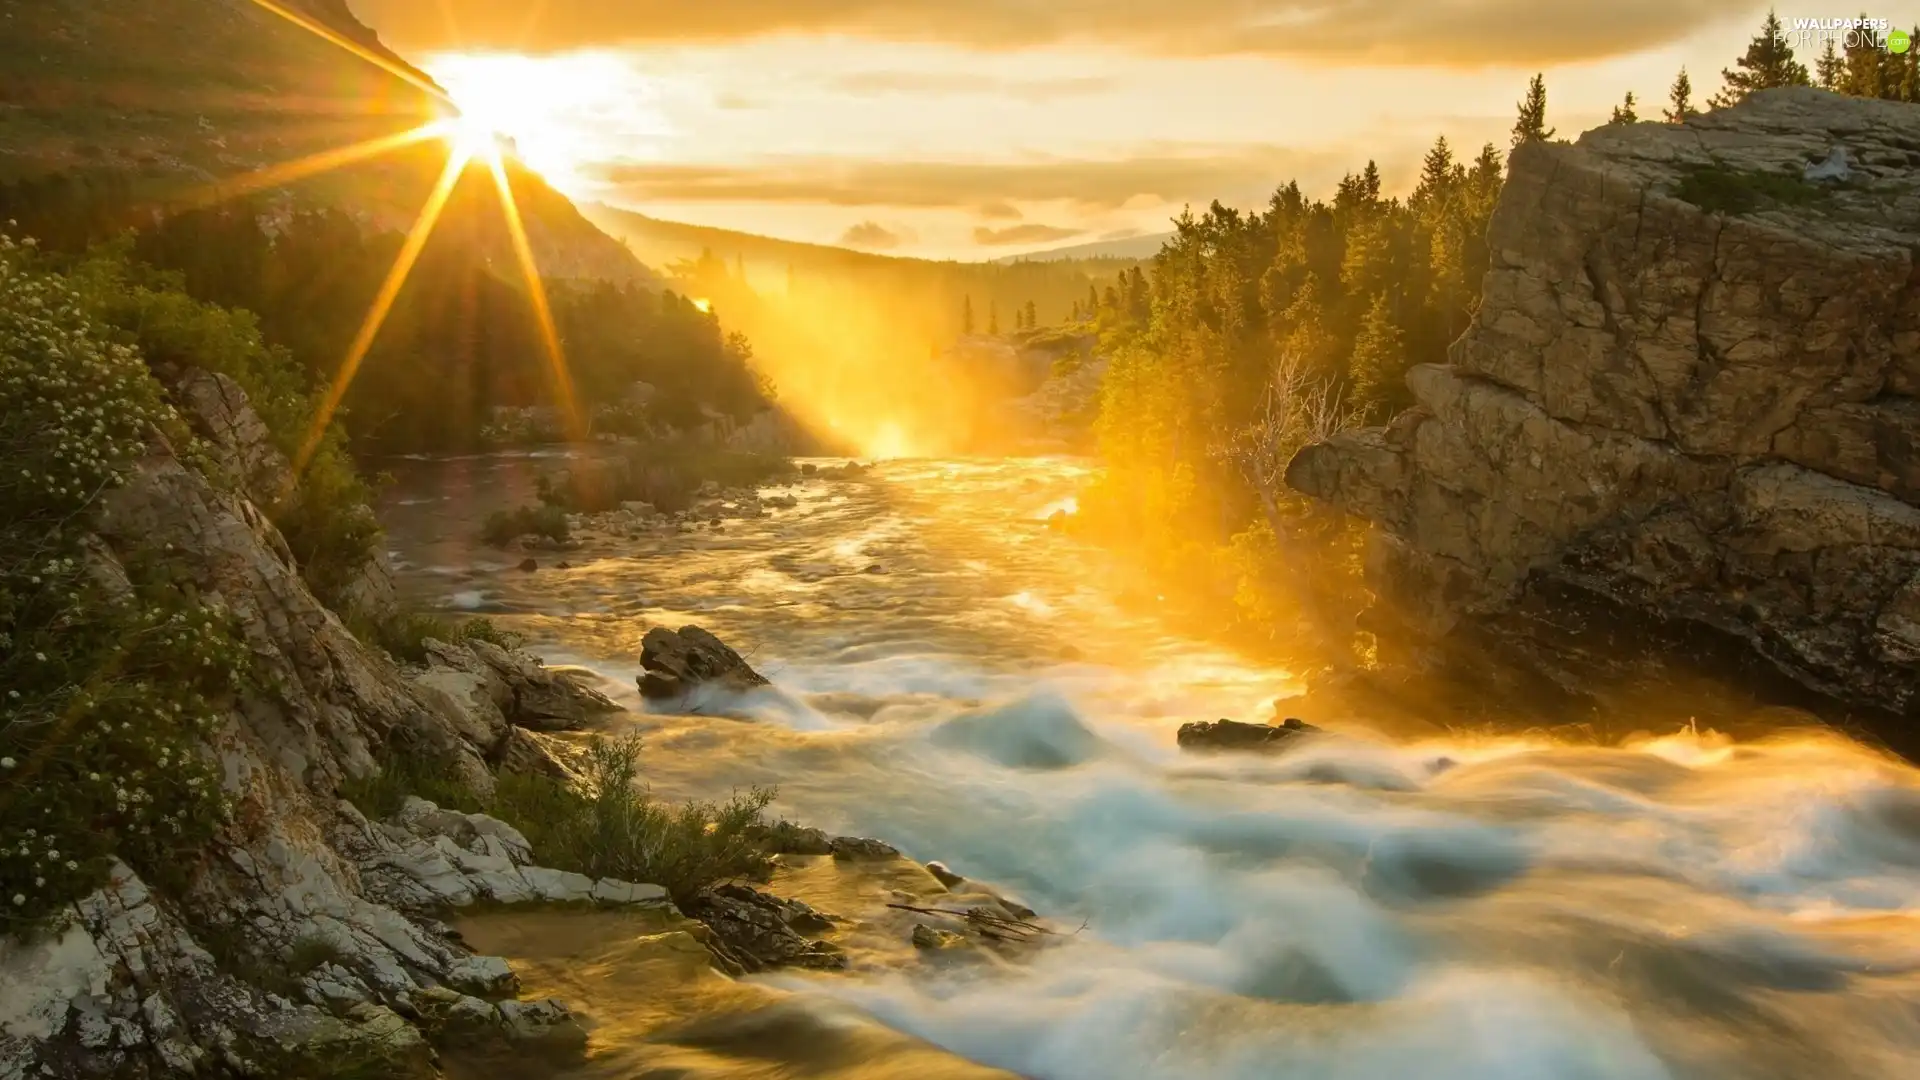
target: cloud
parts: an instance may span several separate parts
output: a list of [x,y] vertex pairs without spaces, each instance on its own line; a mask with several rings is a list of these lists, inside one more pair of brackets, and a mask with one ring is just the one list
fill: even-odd
[[989,220],[1020,220],[1025,216],[1018,208],[1004,201],[998,200],[990,200],[978,206],[975,210],[976,215],[981,218]]
[[911,95],[931,96],[992,95],[1011,97],[1032,103],[1040,103],[1066,97],[1094,94],[1117,86],[1117,79],[1096,76],[1023,79],[1011,79],[975,74],[902,71],[874,71],[841,75],[830,81],[837,90],[862,96]]
[[912,241],[912,237],[903,230],[899,231],[891,230],[874,221],[866,220],[848,228],[839,241],[840,246],[872,250],[892,250]]
[[1057,227],[1036,223],[1029,223],[996,230],[983,226],[973,229],[974,243],[985,246],[1000,246],[1058,241],[1082,235],[1084,230]]
[[1535,0],[1454,0],[1439,10],[1424,0],[812,0],[499,0],[350,0],[359,15],[400,48],[488,48],[546,52],[623,43],[717,43],[797,33],[846,35],[876,40],[930,42],[1004,51],[1050,45],[1099,45],[1161,55],[1249,54],[1402,65],[1547,64],[1620,55],[1667,43],[1723,19],[1753,15],[1753,0],[1617,0],[1602,10],[1583,4],[1543,4]]
[[1305,151],[1267,145],[1225,147],[1164,144],[1142,147],[1134,156],[1109,159],[1037,158],[1006,162],[899,161],[797,156],[773,157],[734,164],[639,162],[600,166],[590,177],[616,189],[623,203],[799,203],[854,207],[883,206],[922,209],[1000,208],[997,204],[1065,202],[1087,211],[1113,211],[1131,205],[1261,201],[1287,180],[1297,178],[1312,188],[1328,187],[1343,172],[1357,167],[1366,155],[1334,150]]
[[1143,230],[1136,228],[1121,228],[1101,234],[1098,239],[1102,241],[1113,241],[1129,239],[1143,235]]

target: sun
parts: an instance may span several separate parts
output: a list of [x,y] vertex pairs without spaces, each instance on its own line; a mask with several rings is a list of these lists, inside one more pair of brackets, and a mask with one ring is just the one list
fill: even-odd
[[462,106],[462,112],[445,122],[445,137],[456,154],[487,164],[499,159],[507,137],[484,111],[472,111]]

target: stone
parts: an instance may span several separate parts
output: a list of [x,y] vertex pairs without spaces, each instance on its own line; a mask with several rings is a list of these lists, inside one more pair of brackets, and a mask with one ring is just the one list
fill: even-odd
[[911,935],[911,942],[917,949],[936,953],[962,951],[972,948],[972,942],[962,934],[952,931],[932,927],[925,924],[916,924]]
[[538,571],[539,567],[539,562],[535,559],[530,557],[522,560],[516,568],[523,573],[532,573]]
[[853,837],[834,837],[830,844],[830,852],[835,859],[847,861],[884,861],[900,858],[900,852],[892,846],[876,839]]
[[735,651],[699,626],[687,626],[675,631],[658,626],[649,630],[643,639],[641,660],[645,673],[637,680],[641,694],[651,700],[682,699],[700,689],[715,688],[738,694],[771,685]]
[[727,884],[704,888],[681,907],[686,915],[703,923],[709,931],[705,944],[723,966],[739,973],[756,973],[784,966],[838,971],[848,965],[844,952],[831,943],[811,940],[804,934],[825,932],[833,926],[832,920],[799,901],[784,900],[743,885]]
[[[1920,658],[1904,643],[1903,600],[1920,556],[1920,175],[1912,167],[1920,110],[1895,103],[1782,87],[1678,124],[1604,125],[1572,143],[1535,143],[1517,148],[1488,233],[1493,257],[1479,310],[1442,365],[1415,367],[1406,380],[1417,404],[1384,427],[1345,432],[1299,451],[1285,473],[1290,487],[1372,522],[1364,563],[1376,605],[1365,621],[1403,653],[1472,668],[1493,650],[1565,689],[1604,684],[1602,658],[1638,650],[1650,664],[1700,664],[1724,651],[1745,682],[1753,671],[1851,710],[1909,716],[1920,703]],[[1730,197],[1713,202],[1692,194],[1703,175]],[[1804,197],[1775,201],[1763,192],[1805,182]]]
[[750,828],[748,836],[770,854],[817,856],[831,854],[833,850],[833,838],[820,829],[802,826],[783,820],[769,826],[761,825]]
[[1182,725],[1175,736],[1181,749],[1226,751],[1273,750],[1290,745],[1300,737],[1323,730],[1295,718],[1288,718],[1278,725],[1254,724],[1224,719],[1214,722],[1194,722]]
[[965,883],[965,877],[952,871],[941,862],[936,861],[925,864],[925,868],[946,888],[953,889]]
[[475,957],[462,958],[450,965],[444,980],[448,987],[475,997],[494,999],[512,996],[518,992],[519,981],[504,959],[497,957]]
[[511,651],[485,641],[472,640],[465,643],[465,647],[485,669],[491,670],[506,685],[510,698],[504,714],[513,725],[538,732],[577,731],[594,718],[623,710],[617,703],[587,686],[572,674],[547,668],[537,657],[515,650]]
[[495,1006],[504,1034],[513,1042],[537,1047],[544,1052],[570,1054],[584,1053],[587,1043],[587,1034],[565,1004],[553,998],[532,1002],[504,1001]]

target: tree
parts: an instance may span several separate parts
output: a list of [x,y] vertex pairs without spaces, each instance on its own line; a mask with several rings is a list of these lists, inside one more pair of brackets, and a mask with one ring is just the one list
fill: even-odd
[[1030,331],[1037,329],[1037,311],[1035,302],[1030,299],[1026,303],[1024,310],[1024,316],[1025,328]]
[[974,314],[970,296],[963,298],[962,327],[962,336],[971,336],[974,332]]
[[1796,60],[1776,13],[1769,8],[1759,33],[1751,40],[1744,55],[1737,60],[1734,68],[1723,69],[1724,89],[1710,102],[1716,109],[1740,102],[1755,91],[1786,86],[1810,86],[1811,82],[1807,68]]
[[999,329],[997,310],[997,301],[990,301],[987,331],[988,335],[999,335]]
[[1636,102],[1634,92],[1628,91],[1625,95],[1622,104],[1613,108],[1609,122],[1611,124],[1632,124],[1639,121],[1635,110]]
[[1405,375],[1406,366],[1402,333],[1394,323],[1385,293],[1374,295],[1354,344],[1349,364],[1353,400],[1357,406],[1376,412],[1395,395],[1394,388]]
[[1503,176],[1503,164],[1500,153],[1493,143],[1485,143],[1468,174],[1468,187],[1476,196],[1490,199],[1493,194],[1497,194]]
[[1425,211],[1445,204],[1464,180],[1464,169],[1455,162],[1451,148],[1444,135],[1440,135],[1423,159],[1420,177],[1408,203],[1417,210]]
[[1546,111],[1546,93],[1543,74],[1537,73],[1530,81],[1526,96],[1518,105],[1518,115],[1512,133],[1512,146],[1516,148],[1526,143],[1544,141],[1553,137],[1555,130],[1545,127]]
[[1697,114],[1691,102],[1692,88],[1688,73],[1683,65],[1669,90],[1669,105],[1663,112],[1663,117],[1667,122],[1678,124]]
[[1837,51],[1833,40],[1830,36],[1825,42],[1823,50],[1817,61],[1815,71],[1815,80],[1820,88],[1831,91],[1837,91],[1841,89],[1845,73],[1845,66]]
[[1086,318],[1090,320],[1095,318],[1100,306],[1100,295],[1095,285],[1089,282],[1088,291],[1088,296],[1083,310]]

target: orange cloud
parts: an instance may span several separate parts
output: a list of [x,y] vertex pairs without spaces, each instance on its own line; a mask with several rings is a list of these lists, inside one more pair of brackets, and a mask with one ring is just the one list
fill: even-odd
[[911,241],[911,236],[887,228],[869,219],[847,229],[840,239],[839,244],[845,247],[872,250],[891,250]]
[[1061,44],[1096,44],[1166,55],[1252,54],[1411,65],[1568,62],[1623,54],[1665,44],[1723,18],[1753,14],[1753,0],[1618,0],[1601,10],[1589,5],[1539,3],[1535,0],[1457,0],[1440,10],[1422,0],[978,0],[542,0],[351,0],[359,14],[401,48],[491,48],[548,51],[631,42],[671,43],[736,41],[788,33],[842,34],[880,40],[934,42],[990,49],[1012,49]]
[[972,231],[975,243],[984,246],[1000,246],[1058,241],[1082,235],[1084,230],[1057,227],[1036,223],[1030,223],[995,230],[987,227],[977,227]]
[[971,210],[1004,220],[1013,203],[1065,202],[1086,210],[1118,210],[1136,199],[1169,203],[1261,200],[1290,178],[1318,188],[1364,163],[1365,156],[1335,150],[1299,151],[1277,146],[1218,147],[1169,145],[1148,147],[1135,156],[1110,159],[1039,158],[1008,162],[901,161],[792,156],[724,164],[656,162],[611,164],[592,171],[592,178],[616,188],[622,203],[804,203],[840,206]]

